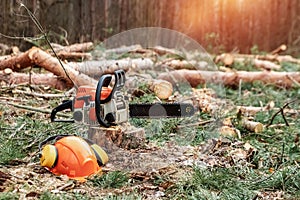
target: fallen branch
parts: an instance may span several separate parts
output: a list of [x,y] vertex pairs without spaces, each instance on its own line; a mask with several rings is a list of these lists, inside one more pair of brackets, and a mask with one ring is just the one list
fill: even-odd
[[[228,86],[238,86],[241,81],[251,83],[255,81],[259,81],[268,84],[273,84],[279,86],[287,87],[288,88],[293,86],[295,81],[300,82],[300,72],[279,72],[269,71],[253,72],[243,71],[231,72],[209,71],[183,70],[177,70],[170,72],[166,73],[162,73],[157,77],[160,79],[166,80],[174,84],[175,84],[174,80],[177,82],[188,82],[192,87],[196,87],[200,84],[211,83],[222,84]],[[288,77],[292,77],[293,81]]]
[[[18,108],[27,110],[35,112],[43,113],[47,114],[51,114],[52,110],[47,109],[43,108],[32,107],[30,106],[21,105],[9,102],[6,102],[0,101],[0,104],[8,105]],[[57,116],[64,117],[70,117],[70,115],[65,114],[61,113],[57,113]]]
[[286,118],[285,119],[284,110],[289,104],[296,102],[294,101],[298,101],[298,99],[295,99],[293,100],[289,102],[288,102],[282,106],[283,107],[279,109],[272,117],[269,124],[267,126],[268,128],[271,124],[272,126],[273,121],[278,114],[281,113],[282,116],[287,127],[288,125],[289,127],[289,124]]
[[18,89],[14,90],[13,89],[13,93],[23,94],[32,96],[42,98],[48,99],[51,98],[64,98],[68,96],[65,94],[59,94],[43,93],[31,92],[20,90],[16,90]]

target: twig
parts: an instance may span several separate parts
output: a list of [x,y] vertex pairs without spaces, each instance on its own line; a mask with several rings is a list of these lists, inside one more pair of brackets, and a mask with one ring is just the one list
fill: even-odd
[[294,78],[289,75],[286,76],[297,86],[300,87],[300,83],[294,79]]
[[183,125],[177,126],[177,129],[181,129],[187,127],[199,126],[209,124],[207,123],[211,123],[217,120],[205,120],[207,121],[202,121],[190,124]]
[[22,3],[20,3],[20,6],[25,8],[29,16],[32,20],[36,26],[42,34],[43,35],[45,40],[50,48],[54,55],[57,59],[59,63],[64,71],[67,77],[73,84],[77,89],[78,87],[75,82],[71,79],[68,73],[62,63],[52,46],[49,40],[46,32],[43,28],[41,24],[39,22],[35,15]]
[[299,99],[295,99],[291,101],[286,103],[287,104],[282,105],[284,106],[280,108],[272,117],[270,122],[266,127],[268,128],[271,124],[272,126],[273,121],[278,114],[281,113],[282,116],[285,122],[286,126],[289,126],[289,124],[285,117],[284,112],[283,112],[286,107],[290,104],[293,103]]
[[[47,114],[51,114],[52,110],[47,109],[43,108],[37,108],[29,106],[21,105],[13,103],[0,101],[0,104],[5,104],[13,106],[17,108],[19,108],[35,112],[38,112]],[[57,113],[57,116],[64,117],[70,117],[69,115],[61,113]]]
[[[268,126],[268,128],[280,128],[286,126],[286,124],[275,124]],[[295,125],[295,123],[289,123],[289,125]]]
[[22,124],[19,128],[14,131],[14,133],[12,133],[9,137],[9,139],[13,138],[17,133],[21,131],[22,128],[23,130],[23,128],[26,124],[26,122]]
[[45,94],[33,92],[29,92],[20,90],[14,90],[14,92],[21,94],[29,95],[37,97],[48,98],[55,98],[66,97],[66,94]]

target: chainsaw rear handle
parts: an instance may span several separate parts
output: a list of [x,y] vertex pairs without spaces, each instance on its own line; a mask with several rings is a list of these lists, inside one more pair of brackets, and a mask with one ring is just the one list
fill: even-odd
[[112,90],[110,94],[106,99],[102,100],[101,99],[101,92],[103,87],[108,87],[112,79],[112,75],[110,74],[106,74],[101,76],[98,82],[95,95],[95,107],[96,117],[98,121],[99,124],[107,128],[113,125],[113,123],[106,120],[102,117],[103,109],[101,106],[101,105],[106,103],[110,101],[112,99],[115,92],[124,86],[125,82],[125,72],[122,70],[116,70],[114,74],[115,78],[115,82]]
[[72,110],[73,103],[72,100],[68,100],[66,101],[52,110],[50,118],[51,120],[51,122],[68,122],[72,123],[75,121],[72,119],[56,119],[56,114],[61,111],[68,109]]

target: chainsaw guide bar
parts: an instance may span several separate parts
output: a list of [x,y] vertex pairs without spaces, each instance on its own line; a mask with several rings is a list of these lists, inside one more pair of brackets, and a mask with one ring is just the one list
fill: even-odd
[[194,112],[194,108],[191,104],[183,103],[156,103],[152,104],[148,103],[150,104],[129,104],[129,113],[130,117],[135,118],[164,118],[185,117],[189,117],[193,115],[195,111]]

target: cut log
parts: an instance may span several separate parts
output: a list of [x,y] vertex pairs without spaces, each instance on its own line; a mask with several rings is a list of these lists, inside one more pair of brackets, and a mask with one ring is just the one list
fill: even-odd
[[235,137],[241,139],[241,135],[239,130],[233,127],[227,126],[221,126],[219,129],[220,136],[221,135],[227,137]]
[[170,58],[160,62],[155,63],[156,67],[162,66],[165,67],[172,69],[177,69],[175,70],[181,69],[198,70],[209,70],[211,66],[205,61],[199,61],[199,62],[195,60],[185,61],[187,60],[179,60]]
[[22,84],[26,83],[36,85],[43,85],[52,87],[61,90],[63,90],[72,86],[60,78],[54,75],[49,73],[47,74],[29,74],[14,72],[8,73],[4,71],[0,71],[0,81],[3,81],[8,84]]
[[134,76],[129,76],[128,78],[127,76],[126,85],[127,89],[132,90],[133,90],[132,94],[133,93],[135,93],[134,91],[138,89],[137,88],[141,85],[145,85],[160,99],[167,99],[172,95],[173,91],[173,87],[171,83],[165,80],[160,80],[149,78],[145,78]]
[[153,61],[150,59],[146,58],[144,59],[141,58],[137,59],[131,59],[113,60],[109,60],[89,61],[82,62],[80,63],[76,62],[72,62],[68,63],[68,66],[70,66],[77,71],[93,77],[98,79],[101,75],[109,73],[113,73],[117,70],[122,69],[125,71],[127,71],[131,69],[135,71],[147,69],[151,69],[153,66]]
[[[109,39],[107,45],[104,41],[104,46],[108,48],[105,52],[105,53],[110,55],[117,54],[122,54],[127,53],[133,51],[135,51],[139,49],[142,49],[142,46],[140,45],[123,46],[116,48],[110,48],[110,44],[109,41],[110,43]],[[113,42],[112,45],[114,45]]]
[[238,59],[236,60],[242,61],[248,59],[252,59],[267,60],[273,62],[278,62],[280,63],[285,62],[289,62],[297,64],[300,64],[300,59],[295,58],[289,55],[279,55],[275,54],[273,55],[269,54],[265,55],[261,55],[243,54],[232,54],[232,55],[234,58],[234,60]]
[[87,52],[93,49],[93,43],[91,42],[87,42],[85,43],[77,43],[67,46],[63,46],[55,44],[52,44],[53,47],[56,53],[58,53],[62,51],[63,52]]
[[[282,67],[280,65],[273,63],[275,60],[270,61],[270,60],[263,59],[262,55],[261,57],[260,55],[259,58],[253,57],[255,56],[250,55],[246,57],[241,57],[240,54],[233,54],[225,53],[216,57],[215,60],[216,63],[222,62],[226,68],[227,67],[231,66],[234,62],[242,62],[251,61],[255,67],[262,69],[271,70],[278,70]],[[270,55],[270,57],[274,57],[273,55]],[[272,58],[274,59],[276,58]],[[250,56],[252,57],[249,57]],[[266,57],[267,59],[267,56]]]
[[287,50],[287,45],[283,44],[281,45],[272,51],[270,54],[275,55],[276,55]]
[[169,59],[167,60],[166,60],[162,62],[156,64],[156,65],[160,65],[167,66],[170,68],[175,69],[191,69],[195,70],[196,69],[195,65],[190,62],[189,62],[185,60],[179,60]]
[[92,55],[90,53],[78,52],[69,52],[61,51],[57,53],[57,55],[60,59],[65,60],[90,60],[92,59]]
[[15,71],[29,67],[34,65],[39,66],[49,71],[58,76],[63,78],[68,84],[73,84],[73,81],[76,86],[84,85],[88,85],[95,86],[97,83],[97,81],[86,75],[78,72],[71,67],[64,63],[64,67],[68,74],[68,76],[60,64],[58,59],[52,56],[46,52],[38,48],[34,47],[27,51],[18,55],[9,58],[4,60],[0,61],[0,71],[6,68],[10,68]]
[[151,47],[147,48],[150,49],[156,53],[161,56],[164,55],[168,54],[173,55],[180,55],[183,53],[175,49],[172,49],[160,46],[156,46],[155,47]]
[[174,84],[176,83],[188,81],[192,87],[196,87],[200,84],[211,83],[222,84],[228,86],[238,86],[241,81],[251,83],[255,81],[259,81],[263,83],[286,87],[291,87],[294,85],[299,84],[300,80],[300,72],[278,72],[270,71],[252,72],[244,71],[230,72],[208,71],[184,70],[177,70],[170,72],[166,73],[162,73],[157,77],[160,79],[166,80]]
[[226,66],[231,66],[234,62],[234,57],[233,55],[228,53],[223,53],[225,54],[222,54],[216,57],[215,60],[216,63],[222,62],[224,65],[224,66],[228,67]]
[[243,119],[242,122],[242,126],[246,128],[247,130],[257,133],[259,133],[263,131],[263,124],[259,122],[252,121],[245,119]]
[[282,67],[281,66],[270,61],[266,60],[263,60],[255,59],[254,58],[253,63],[255,66],[255,67],[268,70],[278,70]]

